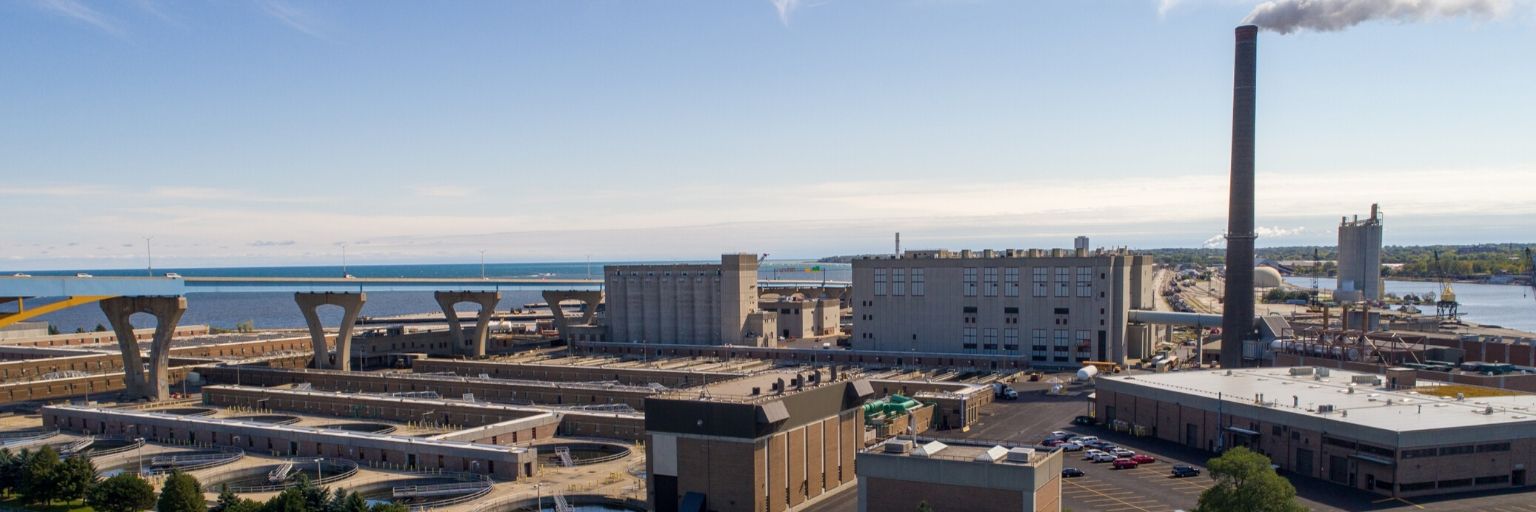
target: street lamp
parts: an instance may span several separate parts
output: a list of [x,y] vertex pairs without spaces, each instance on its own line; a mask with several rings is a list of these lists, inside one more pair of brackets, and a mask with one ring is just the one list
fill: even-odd
[[317,482],[323,480],[323,466],[322,464],[325,459],[321,457],[316,458],[317,470]]
[[486,280],[485,259],[485,252],[487,252],[483,249],[479,251],[480,255],[480,276],[482,280]]
[[142,476],[144,473],[144,468],[142,462],[142,449],[145,443],[145,439],[141,437],[137,437],[133,440],[137,443],[137,456],[138,474]]
[[152,255],[150,243],[154,236],[148,236],[144,238],[146,245],[146,256],[147,272],[149,276],[153,277],[152,259]]

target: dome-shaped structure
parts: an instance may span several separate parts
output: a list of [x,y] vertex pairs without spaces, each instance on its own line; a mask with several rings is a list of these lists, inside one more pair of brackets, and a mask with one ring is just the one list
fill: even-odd
[[1278,270],[1268,266],[1257,266],[1254,272],[1254,287],[1259,288],[1270,288],[1282,286],[1283,279]]

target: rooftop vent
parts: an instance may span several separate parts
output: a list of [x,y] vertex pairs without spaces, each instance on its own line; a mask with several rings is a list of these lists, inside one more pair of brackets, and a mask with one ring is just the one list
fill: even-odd
[[1008,449],[1001,446],[994,446],[975,456],[974,461],[977,462],[990,462],[994,463],[1004,458],[1008,453]]
[[1022,447],[1019,447],[1008,450],[1007,459],[1010,462],[1025,463],[1029,463],[1033,458],[1035,451],[1033,448]]
[[928,457],[934,455],[947,448],[947,445],[938,441],[933,441],[913,450],[911,455],[915,457]]
[[888,441],[885,444],[885,452],[888,453],[904,454],[912,452],[913,442],[909,440],[899,439]]

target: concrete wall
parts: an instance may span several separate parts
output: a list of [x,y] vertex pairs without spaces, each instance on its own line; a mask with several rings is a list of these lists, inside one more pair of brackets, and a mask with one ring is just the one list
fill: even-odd
[[[633,387],[567,384],[494,379],[452,378],[406,374],[387,375],[383,374],[306,369],[284,370],[257,368],[242,368],[239,373],[240,383],[247,385],[270,386],[308,382],[316,389],[324,390],[381,393],[420,391],[435,391],[445,397],[460,397],[465,394],[472,394],[479,400],[508,403],[526,403],[563,405],[626,404],[637,410],[643,410],[645,398],[655,392],[649,389]],[[200,370],[211,383],[232,384],[236,382],[236,370],[231,367],[211,367]]]
[[1078,367],[1077,363],[1032,363],[1029,357],[1012,355],[935,353],[828,349],[796,349],[792,348],[689,345],[662,345],[627,343],[601,343],[585,342],[573,345],[573,350],[584,353],[637,357],[688,357],[747,358],[790,362],[802,364],[836,364],[875,367],[906,367],[927,369],[992,370],[1020,370],[1036,366],[1049,367]]
[[630,385],[645,385],[656,383],[675,388],[689,387],[703,384],[707,381],[717,382],[748,375],[742,372],[696,371],[643,368],[608,368],[596,366],[574,366],[570,365],[439,359],[416,360],[412,371],[419,373],[449,372],[466,376],[477,376],[488,373],[492,378],[538,380],[557,382],[583,382],[614,381]]
[[965,511],[1060,511],[1060,472],[1063,465],[1061,451],[1040,456],[1030,465],[1003,463],[976,462],[968,458],[946,458],[942,450],[936,457],[924,458],[877,452],[877,448],[860,452],[857,457],[859,469],[859,510],[871,512],[891,510],[915,510],[918,503],[926,501],[937,510],[950,510],[963,503]]
[[757,310],[757,263],[755,255],[745,254],[722,255],[720,265],[683,264],[679,265],[621,265],[605,267],[606,315],[609,340],[697,344],[762,343],[762,336],[748,341],[744,336],[748,316]]
[[512,449],[401,436],[379,435],[360,436],[353,433],[301,427],[260,424],[205,418],[181,417],[126,410],[50,406],[43,409],[44,425],[71,431],[101,435],[135,436],[163,442],[187,442],[217,446],[229,446],[256,453],[304,457],[323,456],[428,469],[476,472],[507,481],[537,475],[536,449]]
[[[115,334],[110,329],[106,331],[95,331],[83,333],[68,333],[35,337],[5,340],[4,344],[9,345],[47,347],[101,344],[117,342]],[[177,327],[172,337],[182,337],[202,335],[210,333],[207,325],[186,325]],[[152,340],[155,328],[134,329],[135,336],[142,341]]]

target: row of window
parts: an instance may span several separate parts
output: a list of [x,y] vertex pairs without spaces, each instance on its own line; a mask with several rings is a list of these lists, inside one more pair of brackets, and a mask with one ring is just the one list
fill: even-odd
[[1405,459],[1469,454],[1476,453],[1511,451],[1511,443],[1507,442],[1489,443],[1473,445],[1463,445],[1420,449],[1404,450],[1401,457]]
[[882,268],[874,269],[873,294],[879,296],[887,295],[887,282],[889,276],[889,289],[890,295],[900,296],[907,294],[907,288],[910,283],[910,296],[925,296],[925,272],[922,268],[911,269],[909,282],[907,269],[901,268],[886,269]]
[[[1403,492],[1419,491],[1435,489],[1444,489],[1473,486],[1509,484],[1510,480],[1510,475],[1493,476],[1470,478],[1465,478],[1401,484],[1398,489]],[[1390,481],[1386,484],[1390,488]]]

